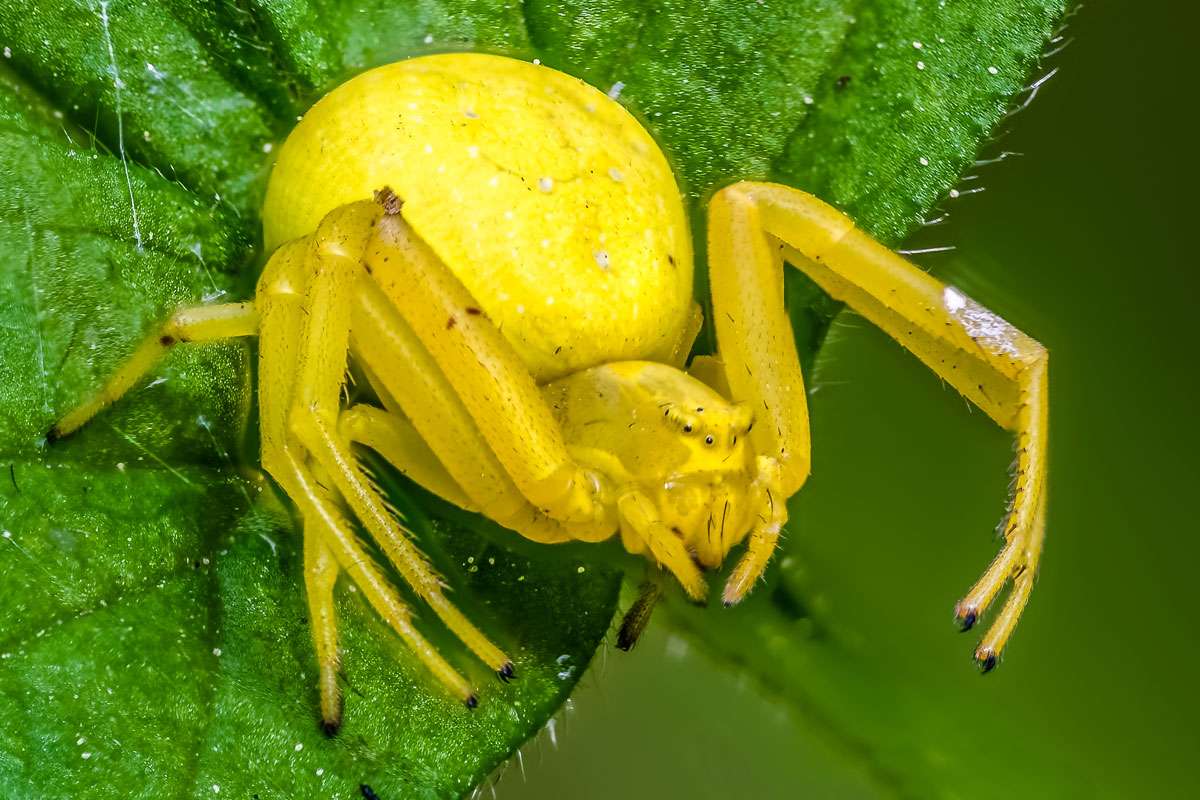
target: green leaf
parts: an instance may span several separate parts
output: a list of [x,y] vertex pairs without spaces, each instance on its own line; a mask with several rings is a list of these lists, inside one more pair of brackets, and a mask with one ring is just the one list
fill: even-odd
[[[365,782],[384,796],[451,796],[463,793],[544,724],[576,682],[612,618],[619,575],[585,563],[590,549],[511,546],[513,536],[396,483],[391,494],[467,610],[517,655],[518,683],[498,685],[426,613],[421,626],[487,691],[474,715],[439,693],[353,592],[338,591],[345,651],[346,725],[333,741],[317,734],[315,676],[293,527],[271,491],[241,468],[254,464],[250,349],[240,343],[178,348],[150,381],[70,440],[45,450],[41,437],[56,417],[98,383],[171,308],[184,301],[248,295],[258,266],[258,208],[273,149],[318,94],[365,67],[427,52],[468,47],[540,59],[614,93],[645,119],[680,172],[702,244],[702,199],[728,179],[770,177],[810,189],[847,208],[865,227],[893,242],[943,197],[1008,106],[1061,8],[1058,2],[703,3],[395,3],[388,0],[192,4],[178,0],[25,0],[0,10],[0,229],[0,455],[9,468],[0,478],[0,686],[0,794],[15,797],[351,796]],[[833,310],[801,282],[788,282],[804,352],[815,352]],[[748,646],[727,621],[745,618],[769,627],[780,620],[753,608],[699,633],[717,650],[747,649],[751,669],[762,670],[772,649]],[[830,704],[855,704],[857,684],[849,678],[829,691]],[[878,720],[822,710],[843,731]],[[829,650],[827,671],[838,673],[843,653]],[[796,682],[826,674],[796,669]]]

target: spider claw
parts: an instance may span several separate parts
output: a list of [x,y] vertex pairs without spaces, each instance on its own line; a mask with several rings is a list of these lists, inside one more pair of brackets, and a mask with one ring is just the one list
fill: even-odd
[[61,437],[57,424],[49,429],[44,436],[46,445],[52,445],[60,439]]
[[502,682],[507,683],[514,678],[515,674],[514,668],[512,662],[510,661],[504,664],[497,672],[498,677]]
[[960,628],[960,632],[966,632],[972,629],[977,621],[978,615],[976,609],[972,608],[964,608],[960,606],[956,611],[955,616]]
[[478,705],[478,698],[473,694],[467,697],[464,701],[464,705],[469,709],[474,710]]
[[998,660],[998,656],[996,652],[989,648],[982,648],[974,655],[982,675],[990,672],[997,666]]
[[332,738],[336,736],[340,730],[342,722],[341,719],[323,719],[320,724],[321,731],[328,738]]

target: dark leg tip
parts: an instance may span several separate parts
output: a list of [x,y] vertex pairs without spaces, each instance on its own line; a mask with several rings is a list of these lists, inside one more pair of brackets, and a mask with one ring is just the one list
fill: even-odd
[[508,683],[515,675],[515,671],[512,662],[507,662],[496,672],[501,681]]
[[628,634],[623,629],[618,634],[616,645],[617,648],[625,652],[629,652],[636,642],[637,638]]
[[45,435],[45,441],[47,445],[52,445],[60,439],[61,435],[56,424],[48,430]]
[[961,632],[966,632],[972,629],[977,620],[977,612],[974,610],[970,610],[965,613],[959,615],[958,620]]
[[996,653],[992,651],[977,652],[976,659],[982,675],[991,672],[997,666],[998,660]]
[[478,700],[475,695],[471,695],[466,698],[464,702],[465,706],[469,709],[475,709],[478,705]]
[[340,730],[342,722],[339,718],[336,720],[321,720],[320,727],[324,735],[328,738],[332,738],[336,736]]
[[381,800],[370,785],[366,784],[360,784],[359,789],[364,800]]

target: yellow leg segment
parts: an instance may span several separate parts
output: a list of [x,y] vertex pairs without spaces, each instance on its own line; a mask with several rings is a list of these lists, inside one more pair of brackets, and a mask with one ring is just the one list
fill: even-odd
[[674,575],[690,598],[697,602],[703,602],[707,596],[707,586],[699,568],[695,563],[682,542],[661,520],[657,509],[651,500],[639,491],[633,490],[622,495],[618,502],[619,512],[624,520],[649,549],[657,561]]
[[288,419],[289,428],[327,474],[358,520],[366,527],[411,587],[476,655],[505,678],[512,675],[512,665],[508,657],[493,644],[444,596],[441,580],[421,556],[357,462],[348,444],[337,431],[340,397],[347,361],[355,283],[365,276],[361,257],[382,210],[371,201],[346,205],[328,215],[314,235],[311,257],[313,266],[304,301],[305,320],[301,334],[297,380]]
[[205,341],[255,335],[258,330],[258,319],[253,302],[189,307],[178,310],[158,331],[148,336],[119,369],[113,373],[97,393],[62,417],[48,432],[47,440],[51,442],[75,432],[98,413],[121,397],[145,375],[170,348],[179,343]]
[[[957,606],[956,615],[963,628],[969,630],[1008,580],[1014,583],[1008,599],[975,653],[985,671],[994,667],[1028,599],[1043,547],[1048,413],[1048,355],[1045,348],[953,287],[946,286],[854,227],[848,218],[809,194],[774,184],[740,183],[723,189],[712,202],[714,220],[740,220],[740,228],[726,224],[717,233],[719,253],[737,254],[721,232],[735,230],[754,256],[743,259],[740,267],[760,276],[756,282],[781,287],[781,271],[771,245],[824,289],[895,338],[1002,427],[1016,434],[1017,464],[1009,514],[1003,526],[1005,545],[985,574]],[[731,387],[740,382],[739,371],[755,371],[762,379],[765,354],[745,345],[742,333],[728,323],[722,336],[721,312],[716,313],[723,355],[728,341],[735,358],[725,357]],[[725,273],[739,265],[733,256],[723,264]],[[714,304],[721,301],[714,276]],[[748,231],[759,228],[757,239]]]
[[454,274],[403,220],[401,213],[390,213],[379,220],[376,236],[369,247],[365,259],[375,281],[437,363],[490,447],[523,496],[549,516],[566,523],[594,523],[604,519],[606,512],[599,475],[581,467],[570,457],[561,434],[539,390],[520,359]]
[[[351,341],[352,351],[387,409],[405,416],[474,506],[490,518],[510,527],[537,541],[564,541],[567,537],[560,526],[545,518],[526,500],[492,450],[445,374],[406,321],[372,280],[358,283],[352,325]],[[521,522],[540,519],[532,530]]]
[[342,700],[338,677],[339,664],[338,641],[333,592],[338,573],[338,566],[318,531],[310,530],[306,524],[303,536],[305,586],[309,612],[309,622],[317,656],[319,675],[318,680],[322,726],[327,735],[333,735],[340,727],[342,719]]
[[[291,404],[298,358],[298,345],[303,322],[303,302],[307,281],[307,256],[310,246],[307,240],[296,240],[279,247],[268,262],[258,282],[256,300],[260,318],[259,369],[258,385],[263,468],[275,478],[289,496],[301,494],[299,488],[287,482],[292,470],[288,451],[292,438],[287,429],[287,413]],[[300,458],[304,457],[300,447]]]
[[709,205],[708,253],[714,324],[731,400],[747,403],[755,415],[750,437],[758,454],[776,458],[781,468],[783,491],[788,497],[797,492],[809,475],[810,443],[807,398],[791,325],[786,313],[783,293],[782,266],[777,247],[772,247],[763,228],[760,210],[755,203],[737,202],[728,188],[715,195]]

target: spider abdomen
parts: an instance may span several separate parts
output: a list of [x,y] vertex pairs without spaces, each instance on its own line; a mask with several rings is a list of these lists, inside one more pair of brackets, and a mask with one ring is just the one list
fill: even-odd
[[677,185],[665,157],[639,122],[615,101],[581,81],[545,67],[496,56],[461,53],[411,59],[370,70],[337,88],[310,109],[283,145],[269,185],[263,213],[265,246],[271,251],[285,241],[311,233],[326,213],[343,204],[367,198],[386,185],[403,201],[405,218],[454,271],[513,345],[539,382],[616,359],[666,359],[684,326],[692,296],[692,244]]

